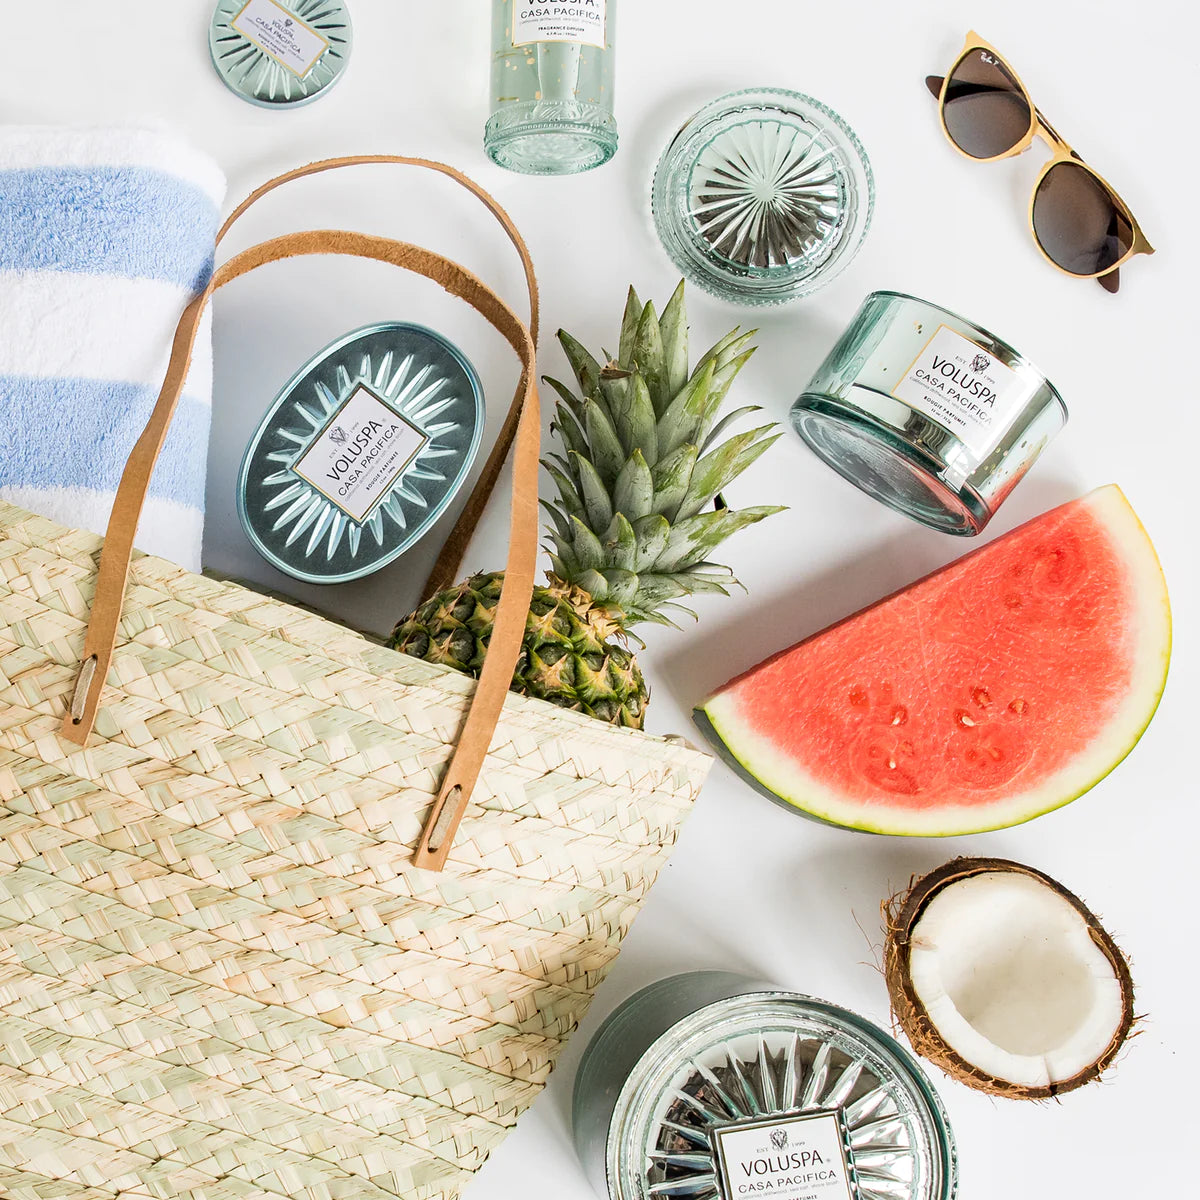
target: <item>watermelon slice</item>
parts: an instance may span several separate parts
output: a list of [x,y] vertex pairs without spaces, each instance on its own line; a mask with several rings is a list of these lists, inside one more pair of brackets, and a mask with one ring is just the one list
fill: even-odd
[[1165,684],[1171,645],[1171,618],[1166,586],[1153,546],[1120,489],[1111,485],[1049,512],[924,579],[766,661],[722,688],[695,715],[724,757],[759,788],[819,819],[856,829],[900,835],[945,836],[1007,827],[1067,804],[1101,780],[1128,754],[1152,718]]

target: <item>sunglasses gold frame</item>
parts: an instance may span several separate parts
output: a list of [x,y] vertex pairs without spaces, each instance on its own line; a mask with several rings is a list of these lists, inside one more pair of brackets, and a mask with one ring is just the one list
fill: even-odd
[[[1062,138],[1035,105],[1028,90],[1006,58],[993,46],[972,30],[945,77],[928,76],[925,82],[938,101],[939,123],[946,138],[957,152],[974,162],[992,162],[1018,155],[1029,149],[1038,136],[1046,142],[1053,155],[1035,180],[1028,211],[1029,230],[1037,249],[1052,267],[1073,278],[1095,278],[1108,292],[1117,292],[1119,285],[1119,268],[1137,254],[1151,254],[1155,252],[1127,204],[1117,191]],[[1103,187],[1128,222],[1133,235],[1131,246],[1121,258],[1103,271],[1085,275],[1067,270],[1052,259],[1039,240],[1034,222],[1034,211],[1040,187],[1051,170],[1064,162],[1088,172]],[[1016,84],[1030,111],[1030,126],[1024,137],[1008,150],[988,158],[980,158],[969,154],[957,144],[947,128],[945,117],[946,95],[950,81],[961,64],[970,54],[978,50],[983,51],[994,58]]]

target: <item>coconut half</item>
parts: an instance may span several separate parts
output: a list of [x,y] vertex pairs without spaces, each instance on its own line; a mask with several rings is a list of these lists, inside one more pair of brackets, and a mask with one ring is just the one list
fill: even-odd
[[915,882],[908,892],[884,904],[887,932],[885,974],[895,1017],[916,1051],[968,1086],[1012,1098],[1039,1099],[1057,1096],[1096,1079],[1111,1064],[1133,1027],[1133,986],[1126,959],[1097,919],[1076,896],[1045,874],[1008,860],[962,857]]

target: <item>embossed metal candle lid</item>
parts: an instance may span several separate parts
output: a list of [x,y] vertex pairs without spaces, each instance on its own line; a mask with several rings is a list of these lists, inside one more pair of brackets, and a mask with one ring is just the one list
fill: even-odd
[[477,375],[465,357],[444,338],[420,326],[394,322],[374,325],[347,334],[302,366],[275,399],[246,450],[239,477],[238,508],[243,526],[254,547],[279,570],[308,583],[337,583],[365,576],[392,562],[419,539],[444,511],[464,481],[480,446],[484,415],[483,393]]
[[669,256],[689,280],[724,299],[747,304],[781,303],[808,294],[829,281],[849,263],[867,233],[873,207],[874,185],[868,158],[854,133],[837,114],[808,96],[780,89],[758,89],[733,93],[708,103],[683,126],[663,153],[655,174],[652,198],[653,214],[660,239]]
[[210,25],[209,44],[214,65],[226,86],[247,101],[268,108],[292,107],[310,102],[328,90],[344,73],[352,46],[352,28],[348,10],[341,0],[219,0]]
[[955,1145],[941,1103],[913,1058],[884,1032],[850,1012],[824,1002],[720,972],[697,972],[660,981],[633,996],[608,1019],[585,1052],[575,1088],[573,1123],[576,1143],[594,1182],[614,1200],[649,1200],[672,1196],[698,1200],[746,1200],[753,1196],[780,1200],[948,1200],[955,1195],[957,1176]]

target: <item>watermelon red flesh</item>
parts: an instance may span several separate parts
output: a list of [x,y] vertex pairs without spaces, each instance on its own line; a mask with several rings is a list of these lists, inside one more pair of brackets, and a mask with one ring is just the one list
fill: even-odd
[[1005,827],[1061,806],[1093,786],[1125,757],[1149,722],[1164,686],[1170,650],[1170,611],[1165,584],[1152,544],[1120,490],[1112,485],[1053,510],[915,584],[769,660],[722,688],[697,713],[725,754],[767,791],[805,811],[833,823],[878,832],[915,835],[950,835]]

